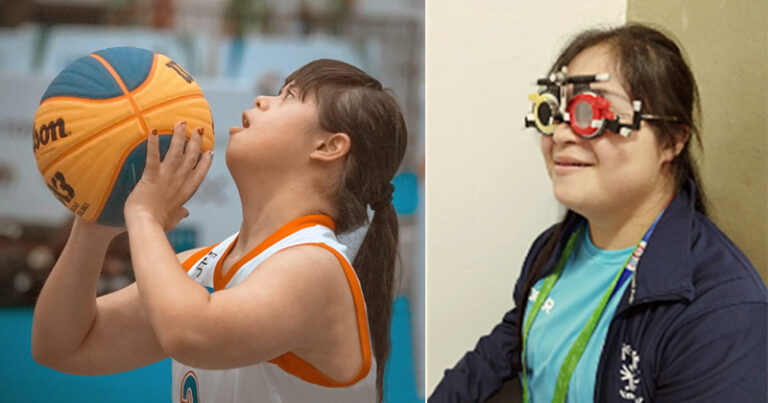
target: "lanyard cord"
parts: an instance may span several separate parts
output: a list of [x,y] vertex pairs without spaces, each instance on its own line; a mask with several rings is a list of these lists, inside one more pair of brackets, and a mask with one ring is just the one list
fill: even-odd
[[[635,270],[644,251],[650,236],[664,211],[662,211],[656,218],[632,252],[614,278],[595,309],[590,316],[582,330],[563,361],[556,383],[552,403],[564,403],[572,375],[581,357],[608,302],[625,281]],[[534,320],[553,287],[558,280],[579,238],[587,224],[584,224],[574,233],[570,237],[553,273],[547,276],[525,323],[522,344],[523,402],[528,403],[529,399],[526,358],[527,336]]]
[[528,390],[526,356],[527,346],[527,335],[534,320],[541,309],[543,303],[559,277],[567,261],[575,246],[577,240],[583,231],[585,226],[581,226],[575,233],[571,235],[560,258],[554,271],[551,275],[547,276],[537,297],[526,321],[523,333],[522,348],[523,398],[523,402],[526,403],[530,402]]

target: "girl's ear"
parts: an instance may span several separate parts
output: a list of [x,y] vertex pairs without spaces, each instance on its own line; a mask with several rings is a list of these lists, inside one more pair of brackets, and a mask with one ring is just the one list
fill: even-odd
[[680,154],[690,138],[690,129],[686,127],[686,128],[680,130],[680,132],[676,134],[672,144],[671,144],[662,150],[662,158],[663,162],[670,162],[676,158]]
[[351,141],[349,137],[346,133],[340,132],[338,133],[332,133],[320,139],[316,144],[314,150],[310,153],[310,158],[319,161],[333,161],[345,157],[349,152],[351,145]]

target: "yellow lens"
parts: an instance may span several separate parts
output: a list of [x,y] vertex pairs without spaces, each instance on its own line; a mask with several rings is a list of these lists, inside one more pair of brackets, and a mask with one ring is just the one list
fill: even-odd
[[531,94],[527,97],[533,102],[534,102],[533,109],[534,118],[537,129],[542,133],[548,135],[553,133],[557,124],[554,118],[559,108],[557,100],[552,94],[548,93],[535,94]]

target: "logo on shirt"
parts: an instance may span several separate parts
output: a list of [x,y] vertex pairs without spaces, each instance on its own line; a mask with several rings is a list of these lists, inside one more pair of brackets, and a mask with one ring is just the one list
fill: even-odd
[[618,391],[621,398],[637,403],[641,403],[645,400],[637,395],[638,387],[640,380],[640,369],[639,367],[640,357],[636,350],[633,349],[631,345],[622,342],[621,356],[622,362],[622,366],[620,370],[620,380],[626,383],[623,388]]
[[211,250],[201,261],[197,266],[194,273],[194,277],[197,278],[201,275],[204,269],[203,268],[209,264],[209,259],[212,260],[214,259],[219,255]]
[[183,377],[181,382],[180,397],[180,403],[199,403],[198,380],[194,371],[190,370]]
[[[550,297],[548,297],[546,301],[542,304],[541,310],[546,312],[544,313],[549,314],[551,310],[554,306],[555,305],[555,301]],[[536,299],[537,299],[540,291],[533,288],[531,288],[529,300],[530,302],[535,303]]]

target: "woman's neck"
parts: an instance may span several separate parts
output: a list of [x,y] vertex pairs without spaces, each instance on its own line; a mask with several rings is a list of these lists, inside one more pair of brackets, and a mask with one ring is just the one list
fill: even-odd
[[586,217],[589,223],[590,236],[593,244],[602,249],[613,250],[631,247],[638,243],[657,217],[666,207],[674,195],[674,188],[670,187],[669,189],[657,191],[651,194],[639,203],[625,208],[611,210],[607,212],[601,211]]
[[250,194],[241,192],[242,214],[242,221],[238,238],[230,254],[243,255],[257,246],[273,233],[292,220],[306,215],[321,214],[332,216],[331,204],[320,195],[302,191],[295,191],[296,187],[289,187],[286,191],[270,192],[269,197],[264,196],[267,192],[259,194]]

